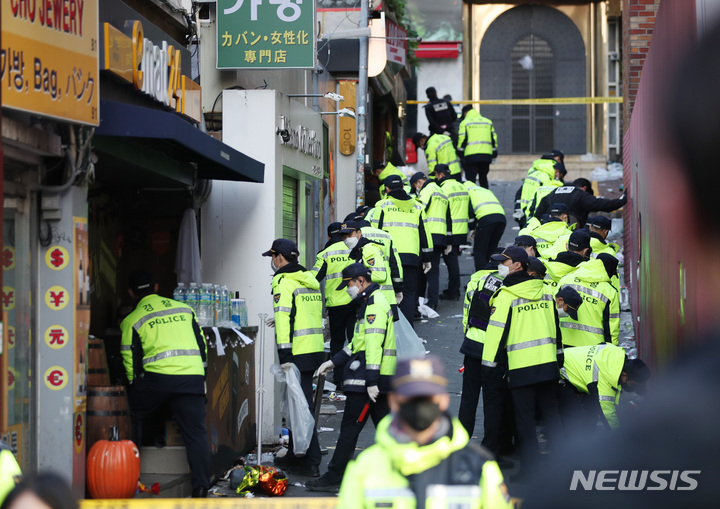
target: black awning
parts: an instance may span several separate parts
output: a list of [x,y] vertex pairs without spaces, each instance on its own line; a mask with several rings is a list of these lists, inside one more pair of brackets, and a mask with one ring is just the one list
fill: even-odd
[[[177,161],[181,167],[187,167],[188,163],[195,163],[197,167],[197,177],[202,179],[257,182],[261,184],[264,180],[264,164],[234,149],[193,126],[177,114],[135,105],[106,100],[100,100],[100,125],[96,128],[94,136],[106,144],[114,139],[129,141],[136,147],[145,147],[154,154],[159,153]],[[147,170],[154,171],[152,166]]]

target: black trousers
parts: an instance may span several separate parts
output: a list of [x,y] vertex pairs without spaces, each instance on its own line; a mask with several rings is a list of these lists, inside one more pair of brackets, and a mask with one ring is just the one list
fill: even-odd
[[210,449],[207,431],[205,427],[206,406],[206,399],[205,394],[195,394],[173,393],[155,390],[150,387],[138,387],[130,386],[129,399],[133,440],[140,450],[142,442],[142,432],[143,420],[159,407],[168,403],[179,426],[186,448],[187,461],[191,471],[191,483],[193,489],[210,487]]
[[466,180],[475,183],[476,181],[476,177],[479,177],[479,185],[485,188],[489,188],[487,176],[489,171],[490,162],[477,162],[469,161],[466,157],[463,162],[463,168],[464,166]]
[[551,440],[555,437],[559,429],[559,416],[557,396],[557,380],[553,380],[510,389],[515,419],[516,433],[521,461],[521,469],[523,473],[532,473],[537,470],[538,448],[535,414],[538,407],[546,426],[547,435]]
[[462,375],[462,391],[458,415],[458,419],[471,437],[473,436],[476,420],[477,407],[482,387],[481,364],[481,360],[465,355],[464,358],[464,369]]
[[[331,482],[341,482],[347,465],[353,458],[359,435],[368,419],[372,419],[375,426],[390,412],[386,394],[379,394],[376,402],[372,402],[366,393],[354,392],[347,392],[344,412],[342,417],[340,434],[335,451],[328,467],[327,476]],[[362,421],[358,422],[366,404],[368,404],[368,410]]]
[[431,267],[430,271],[426,275],[421,269],[419,272],[418,295],[426,297],[427,301],[427,305],[433,309],[437,308],[439,296],[439,266],[441,254],[444,247],[439,248],[435,248],[430,257]]
[[[357,307],[351,304],[346,305],[327,307],[330,333],[330,356],[331,358],[339,351],[343,348],[346,343],[351,341],[353,334],[356,318],[355,313]],[[342,369],[333,370],[333,381],[337,387],[342,384],[343,378]]]
[[598,415],[597,406],[591,403],[589,394],[579,392],[570,382],[565,381],[564,384],[558,384],[558,404],[564,433],[574,433],[581,430],[589,437],[594,436],[598,428],[597,425],[598,418],[604,419],[604,415]]
[[450,253],[441,255],[448,269],[448,287],[446,293],[452,296],[456,296],[460,295],[460,278],[459,261],[460,249],[458,245],[453,245]]
[[497,455],[503,445],[507,448],[512,446],[513,424],[512,411],[507,382],[507,365],[500,365],[492,369],[484,365],[481,369],[483,388],[484,437],[482,441],[482,445]]
[[403,299],[399,306],[400,310],[411,325],[413,325],[414,316],[418,306],[418,296],[417,289],[419,276],[421,272],[421,268],[411,265],[407,265],[403,264]]
[[[318,466],[321,461],[321,453],[317,433],[317,426],[315,423],[313,430],[311,441],[305,455],[301,457],[296,456],[293,451],[293,434],[291,428],[289,431],[289,438],[288,451],[285,457],[291,461],[297,460],[308,466]],[[312,387],[313,383],[313,370],[308,372],[301,372],[301,387],[308,403],[311,414],[314,413],[313,391]]]
[[475,269],[477,271],[484,269],[488,262],[493,251],[497,248],[506,227],[506,221],[493,223],[483,226],[476,227],[473,250]]

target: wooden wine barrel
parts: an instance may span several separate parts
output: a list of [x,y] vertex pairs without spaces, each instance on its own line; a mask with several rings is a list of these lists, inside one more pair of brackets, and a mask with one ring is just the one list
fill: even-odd
[[110,380],[107,359],[105,351],[104,340],[100,339],[88,339],[88,387],[101,386],[105,387],[110,386]]
[[94,443],[100,440],[109,440],[112,426],[117,426],[120,439],[131,440],[131,425],[129,407],[125,386],[89,387],[87,393],[87,450],[88,452]]

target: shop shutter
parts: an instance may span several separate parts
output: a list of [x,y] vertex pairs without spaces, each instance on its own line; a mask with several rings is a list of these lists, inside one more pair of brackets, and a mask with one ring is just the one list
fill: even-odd
[[295,178],[285,175],[283,177],[283,203],[282,226],[282,237],[291,240],[297,244],[298,242],[298,182]]

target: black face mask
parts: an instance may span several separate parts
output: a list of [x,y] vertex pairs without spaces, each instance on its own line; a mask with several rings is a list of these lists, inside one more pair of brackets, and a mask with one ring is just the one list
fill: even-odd
[[401,419],[413,429],[419,431],[423,431],[429,428],[441,414],[441,411],[438,404],[434,402],[429,398],[416,398],[407,402],[400,404],[399,414]]

